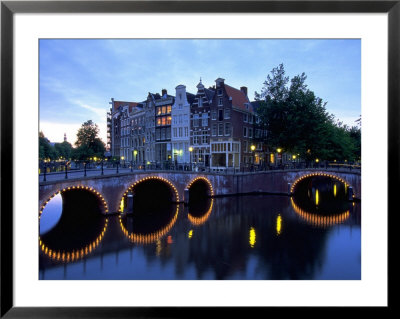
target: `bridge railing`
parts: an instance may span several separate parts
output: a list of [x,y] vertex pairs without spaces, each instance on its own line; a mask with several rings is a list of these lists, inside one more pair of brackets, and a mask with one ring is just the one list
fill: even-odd
[[294,162],[292,163],[286,163],[278,165],[256,164],[245,164],[238,168],[214,167],[210,168],[192,163],[171,164],[167,165],[157,163],[134,165],[128,163],[118,164],[112,164],[86,165],[72,169],[65,164],[63,171],[60,169],[54,172],[50,172],[44,167],[40,170],[39,177],[39,182],[66,180],[67,179],[88,178],[106,175],[110,175],[149,172],[196,172],[200,173],[205,172],[221,174],[242,174],[255,173],[265,171],[290,170],[302,170],[306,169],[329,170],[334,170],[340,172],[361,172],[361,165],[347,164],[331,162],[317,163]]

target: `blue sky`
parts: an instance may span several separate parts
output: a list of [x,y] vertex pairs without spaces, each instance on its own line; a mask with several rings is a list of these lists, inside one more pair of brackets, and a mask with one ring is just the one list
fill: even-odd
[[196,93],[196,87],[201,76],[204,86],[212,86],[218,77],[224,78],[226,83],[234,87],[247,86],[250,100],[254,100],[254,91],[260,92],[264,81],[272,69],[283,63],[287,74],[290,78],[303,72],[307,75],[307,83],[310,89],[327,103],[327,111],[351,127],[361,113],[361,40],[314,39],[288,40],[277,39],[237,40],[173,40],[169,39],[151,40],[133,40],[111,39],[87,40],[41,39],[40,44],[40,128],[53,143],[62,141],[65,132],[69,142],[75,143],[77,129],[88,119],[92,119],[100,127],[100,137],[106,142],[106,113],[111,99],[136,102],[145,100],[149,92],[160,92],[164,88],[174,95],[175,87],[180,84],[184,84],[189,92]]

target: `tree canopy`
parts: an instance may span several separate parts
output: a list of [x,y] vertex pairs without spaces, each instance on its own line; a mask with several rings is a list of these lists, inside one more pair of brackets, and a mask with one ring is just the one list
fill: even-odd
[[93,123],[91,119],[82,124],[77,133],[77,140],[75,143],[76,147],[72,154],[74,159],[82,160],[86,160],[93,157],[102,158],[104,157],[105,148],[104,144],[98,136],[99,130],[97,124]]
[[334,116],[326,111],[326,103],[307,87],[305,73],[295,76],[289,81],[289,77],[285,76],[285,70],[282,63],[278,67],[274,68],[268,76],[260,93],[255,92],[256,100],[260,100],[260,106],[257,111],[262,124],[267,131],[266,143],[272,151],[280,148],[289,153],[296,154],[307,160],[319,159],[334,160],[354,160],[359,158],[361,144],[357,142],[361,137],[361,131],[356,127],[350,128],[334,122]]

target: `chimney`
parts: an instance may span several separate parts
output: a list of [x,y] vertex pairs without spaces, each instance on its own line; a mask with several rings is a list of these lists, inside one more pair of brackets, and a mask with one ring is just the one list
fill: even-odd
[[225,79],[219,78],[215,80],[217,88],[218,87],[222,86],[220,85],[223,84]]
[[239,88],[241,89],[240,90],[247,96],[247,91],[248,91],[247,87],[243,86]]
[[162,96],[166,95],[167,94],[167,90],[166,89],[162,89]]

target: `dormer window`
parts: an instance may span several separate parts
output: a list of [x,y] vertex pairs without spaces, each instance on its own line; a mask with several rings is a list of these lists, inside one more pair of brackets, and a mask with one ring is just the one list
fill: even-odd
[[222,95],[222,89],[218,89],[217,92],[217,93],[219,96]]
[[198,102],[198,106],[201,107],[203,106],[203,101],[202,97],[199,97]]

